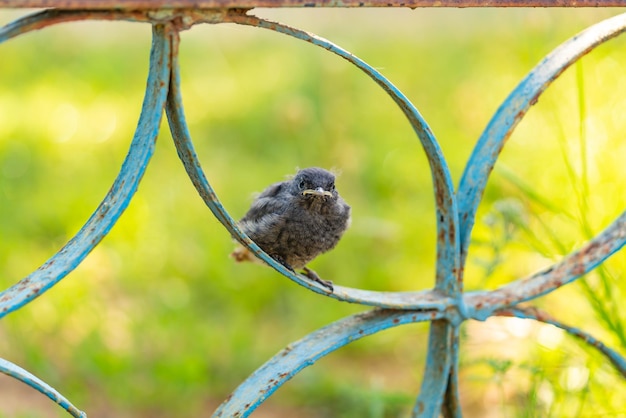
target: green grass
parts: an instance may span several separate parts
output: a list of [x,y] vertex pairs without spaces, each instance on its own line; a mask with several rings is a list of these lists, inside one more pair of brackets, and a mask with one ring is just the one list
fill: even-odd
[[[135,198],[111,233],[73,273],[39,299],[0,321],[0,355],[35,373],[93,416],[138,417],[206,415],[254,370],[285,345],[330,322],[364,309],[323,298],[301,289],[269,269],[255,265],[235,265],[229,258],[232,240],[200,200],[178,160],[164,122],[154,158]],[[244,214],[253,193],[301,167],[316,165],[340,169],[338,189],[353,208],[353,226],[336,249],[312,263],[318,273],[342,285],[379,290],[427,289],[433,285],[435,250],[434,202],[428,164],[408,123],[380,88],[345,62],[311,46],[256,29],[221,25],[199,27],[182,34],[181,54],[183,98],[192,136],[208,178],[235,219]],[[38,267],[80,228],[109,188],[123,160],[139,114],[147,70],[151,31],[146,24],[83,23],[55,27],[16,39],[0,46],[0,286],[4,289]],[[584,58],[583,63],[565,72],[531,110],[510,139],[495,170],[479,212],[467,266],[467,290],[490,288],[536,272],[579,246],[610,223],[626,206],[626,179],[623,175],[626,83],[622,82],[624,40],[618,38]],[[440,141],[456,183],[476,139],[501,101],[542,57],[566,38],[617,10],[438,10],[313,10],[259,11],[333,40],[381,70],[419,108]],[[500,416],[617,416],[624,412],[626,384],[598,354],[548,326],[499,319],[469,323],[463,328],[461,389],[467,416],[485,416],[485,411],[498,410]],[[420,387],[428,326],[418,325],[390,330],[349,345],[297,376],[262,406],[258,416],[373,417],[407,416]],[[623,301],[626,260],[623,251],[586,278],[541,299],[538,304],[558,318],[589,331],[623,353],[625,345]]]

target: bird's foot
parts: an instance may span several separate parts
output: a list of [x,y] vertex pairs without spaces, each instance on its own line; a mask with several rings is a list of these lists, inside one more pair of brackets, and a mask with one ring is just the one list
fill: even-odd
[[[332,281],[325,280],[320,278],[318,274],[314,271],[305,266],[303,267],[303,271],[306,277],[316,282],[329,289],[331,293],[335,290],[334,289]],[[292,266],[288,263],[280,256],[272,255],[272,258],[278,262],[290,271],[296,273]]]
[[335,290],[334,289],[332,281],[324,280],[320,278],[318,274],[314,271],[305,266],[303,270],[306,276],[307,277],[312,280],[319,283],[323,286],[329,289],[331,293]]

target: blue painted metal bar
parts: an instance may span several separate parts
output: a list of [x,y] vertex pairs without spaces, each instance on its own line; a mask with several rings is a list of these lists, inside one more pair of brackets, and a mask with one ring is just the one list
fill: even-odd
[[[150,59],[150,71],[148,77],[147,88],[138,125],[127,156],[115,181],[104,199],[86,223],[72,239],[60,250],[35,271],[10,288],[0,293],[0,318],[22,306],[52,287],[76,267],[109,231],[127,206],[135,192],[153,153],[166,96],[170,69],[170,52],[169,43],[164,36],[155,36]],[[164,30],[159,25],[157,35]]]
[[569,326],[553,318],[545,312],[539,309],[532,307],[514,307],[497,311],[493,314],[499,316],[513,316],[521,318],[530,319],[545,323],[550,324],[564,330],[573,336],[580,339],[594,348],[607,357],[621,375],[626,379],[626,358],[622,356],[588,333],[578,328]]
[[35,389],[49,398],[59,405],[73,416],[77,418],[85,418],[87,417],[86,413],[78,409],[61,394],[40,379],[18,366],[4,359],[0,358],[0,372],[22,382]]
[[459,369],[460,343],[460,327],[456,326],[453,331],[451,347],[452,348],[450,372],[446,391],[442,407],[442,415],[446,418],[462,418],[462,412],[460,398]]
[[626,244],[626,211],[601,233],[581,248],[567,256],[562,260],[552,266],[525,279],[516,281],[489,292],[473,292],[466,295],[466,303],[471,313],[472,318],[485,319],[491,315],[497,310],[513,306],[549,293],[566,284],[571,282],[592,270]]
[[426,312],[399,310],[383,310],[375,309],[370,311],[350,316],[335,322],[308,335],[302,339],[289,345],[269,360],[245,380],[226,400],[216,411],[212,417],[246,417],[252,412],[284,383],[304,368],[313,364],[322,357],[356,340],[389,328],[410,323],[427,321],[442,318],[442,314],[438,312]]
[[472,227],[475,221],[476,212],[486,185],[488,177],[494,166],[497,158],[509,136],[531,106],[536,102],[543,91],[567,68],[584,55],[599,45],[623,33],[626,29],[626,13],[603,21],[588,28],[561,45],[542,60],[503,102],[479,139],[471,156],[461,180],[458,192],[461,228],[461,252],[463,264],[467,255]]
[[426,368],[424,372],[420,392],[412,412],[412,417],[427,418],[435,418],[439,416],[441,412],[445,393],[447,392],[448,382],[452,361],[452,357],[454,327],[449,321],[441,320],[432,321],[430,330],[427,361]]

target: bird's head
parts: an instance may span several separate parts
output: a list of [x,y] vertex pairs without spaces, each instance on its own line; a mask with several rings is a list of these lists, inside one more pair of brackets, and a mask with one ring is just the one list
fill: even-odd
[[320,199],[324,200],[329,199],[336,199],[338,195],[335,186],[335,176],[330,172],[324,169],[316,167],[301,169],[292,180],[292,189],[293,193],[298,195],[303,198],[308,199]]

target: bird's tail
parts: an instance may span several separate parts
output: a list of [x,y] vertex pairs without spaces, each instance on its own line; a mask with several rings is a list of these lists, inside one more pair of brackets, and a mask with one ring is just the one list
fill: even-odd
[[242,246],[237,246],[229,256],[237,262],[249,262],[260,263],[260,260],[256,257],[246,248]]

